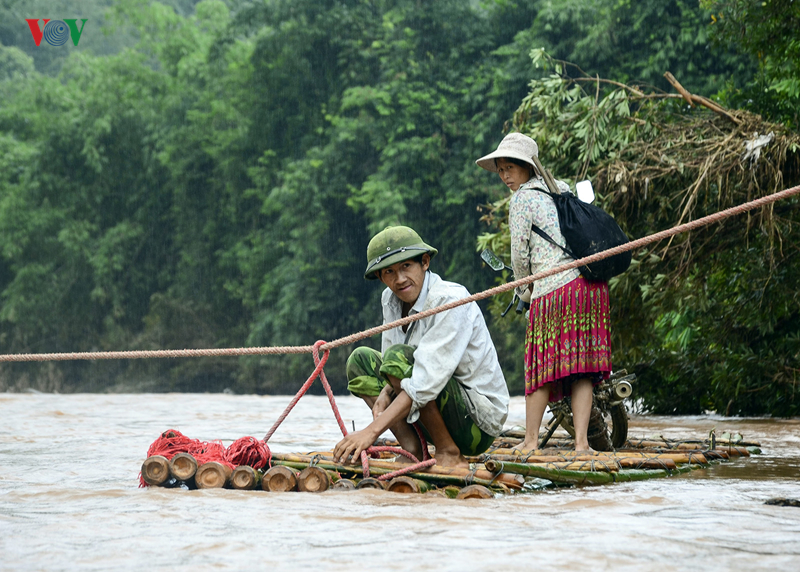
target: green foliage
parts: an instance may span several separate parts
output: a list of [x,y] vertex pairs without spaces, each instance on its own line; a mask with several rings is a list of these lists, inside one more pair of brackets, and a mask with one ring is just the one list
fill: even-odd
[[670,70],[689,91],[710,95],[722,88],[732,79],[736,85],[743,85],[755,72],[754,66],[749,59],[737,56],[733,50],[721,49],[709,54],[709,13],[694,0],[664,0],[657,2],[634,0],[552,0],[544,2],[529,33],[539,41],[531,47],[543,47],[556,58],[572,62],[590,75],[611,78],[621,82],[638,81],[666,90],[671,89],[662,74]]
[[[709,409],[728,414],[756,414],[795,415],[800,411],[797,344],[800,304],[794,284],[797,279],[796,250],[789,236],[799,223],[796,197],[749,216],[742,215],[639,250],[628,272],[611,280],[614,363],[638,374],[637,392],[645,409],[660,413],[700,413]],[[681,96],[661,95],[607,80],[564,76],[563,65],[536,51],[533,59],[548,66],[555,73],[531,84],[531,91],[515,114],[515,127],[537,139],[543,163],[557,173],[575,173],[575,179],[591,176],[602,205],[613,214],[630,236],[639,238],[800,183],[800,139],[785,128],[746,113],[688,111],[675,104]],[[490,245],[502,252],[507,242],[507,199],[491,204],[484,218],[496,231],[479,237],[479,246]],[[745,157],[746,143],[753,143],[753,132],[773,134],[758,157]]]
[[[709,94],[727,84],[732,95],[752,76],[752,59],[721,50],[708,57],[706,13],[691,2],[549,1],[279,0],[248,3],[205,0],[57,3],[41,0],[4,3],[0,17],[0,352],[29,352],[308,344],[356,332],[380,322],[379,285],[362,280],[365,247],[371,234],[390,223],[410,224],[439,249],[433,270],[477,292],[503,279],[483,268],[471,245],[486,230],[475,207],[488,202],[501,207],[483,212],[501,227],[479,239],[503,255],[508,249],[502,225],[503,186],[473,163],[499,142],[512,114],[541,141],[545,164],[568,181],[596,175],[601,197],[635,234],[673,222],[676,193],[655,193],[658,176],[647,187],[611,169],[611,158],[628,162],[630,149],[661,134],[667,121],[681,126],[679,102],[646,105],[618,85],[596,83],[596,73],[622,82],[633,76],[663,87],[662,73],[670,69],[689,89]],[[682,274],[686,287],[676,291],[662,252],[638,254],[632,275],[649,277],[612,283],[615,306],[626,312],[627,339],[637,338],[616,361],[639,367],[650,408],[661,411],[722,410],[753,412],[753,395],[777,412],[792,412],[794,299],[780,287],[795,277],[776,256],[760,269],[745,249],[740,272],[732,273],[725,255],[709,256],[720,285],[711,285],[699,269]],[[3,389],[197,391],[294,392],[311,369],[309,355],[259,358],[4,365]],[[486,301],[487,317],[512,391],[521,391],[523,322],[519,316],[496,319],[509,297]],[[23,18],[39,16],[90,18],[79,46],[35,48]],[[770,319],[716,303],[709,291],[747,304],[747,280],[763,276],[766,268],[774,279],[761,285]],[[784,369],[768,369],[785,390],[781,400],[756,376],[732,389],[729,376],[751,375],[770,342]],[[688,383],[681,373],[697,366],[685,353],[710,356],[690,395],[668,408],[676,393],[659,379]],[[543,46],[575,61],[589,73],[566,69],[581,87],[550,76],[556,64],[532,49]],[[346,348],[332,352],[328,373],[336,389],[342,391]],[[714,347],[707,341],[725,329],[743,332],[736,342]],[[725,309],[718,322],[708,323],[693,300],[706,300],[707,307]],[[750,226],[748,247],[764,250]]]
[[758,1],[746,0],[701,0],[701,5],[711,12],[712,35],[718,44],[733,47],[758,59],[759,72],[747,85],[728,86],[725,96],[732,104],[752,110],[773,120],[782,122],[796,130],[800,127],[800,43],[797,31],[800,26],[800,5],[795,1],[771,0]]

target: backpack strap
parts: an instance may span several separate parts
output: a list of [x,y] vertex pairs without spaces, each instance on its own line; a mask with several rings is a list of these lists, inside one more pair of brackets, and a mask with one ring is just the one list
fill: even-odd
[[577,259],[571,251],[566,248],[562,246],[552,239],[552,237],[534,223],[532,226],[532,231],[534,232],[542,238],[554,245],[558,247],[573,259]]
[[[574,260],[578,258],[568,249],[564,247],[559,244],[548,234],[534,223],[532,223],[532,231],[534,232],[542,238],[554,245],[558,247]],[[560,195],[554,195],[554,193],[545,190],[540,188],[534,188],[538,191],[548,195],[555,200],[556,196],[562,196]]]

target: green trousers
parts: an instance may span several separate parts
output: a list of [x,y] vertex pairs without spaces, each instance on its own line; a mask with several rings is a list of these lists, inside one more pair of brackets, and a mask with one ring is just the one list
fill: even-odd
[[[353,351],[347,361],[346,370],[348,382],[348,390],[357,396],[377,396],[388,382],[386,376],[393,376],[399,379],[411,377],[414,361],[413,354],[415,347],[403,344],[397,344],[388,348],[384,355],[372,348],[360,347]],[[486,433],[477,426],[469,414],[465,401],[464,390],[455,378],[451,378],[436,399],[436,403],[448,431],[462,454],[466,456],[475,456],[487,450],[495,438]],[[424,435],[431,442],[431,437],[424,424],[420,423]]]

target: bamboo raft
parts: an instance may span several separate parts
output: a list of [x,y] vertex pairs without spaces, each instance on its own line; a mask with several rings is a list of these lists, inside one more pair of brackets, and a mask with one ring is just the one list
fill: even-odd
[[[573,442],[565,435],[551,438],[546,449],[523,451],[516,448],[524,437],[524,432],[512,429],[504,432],[483,455],[468,458],[470,469],[437,466],[385,480],[380,477],[404,468],[389,453],[370,461],[370,476],[365,478],[360,464],[336,464],[330,451],[299,453],[272,453],[271,467],[263,471],[244,465],[233,468],[215,461],[200,464],[189,453],[178,453],[171,459],[158,455],[149,456],[142,465],[141,476],[148,485],[189,489],[226,488],[275,492],[377,489],[391,492],[434,495],[457,499],[487,498],[554,487],[610,484],[674,476],[718,463],[727,462],[761,452],[759,443],[744,441],[740,435],[711,435],[710,439],[678,440],[662,439],[630,439],[619,449],[609,452],[594,451],[583,453],[572,452]],[[397,446],[396,442],[381,440],[376,444]]]

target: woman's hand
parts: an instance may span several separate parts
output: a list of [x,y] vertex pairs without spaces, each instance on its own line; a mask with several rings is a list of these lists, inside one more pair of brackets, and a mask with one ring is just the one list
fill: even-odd
[[344,437],[335,447],[333,453],[334,461],[340,463],[345,463],[349,456],[351,464],[356,464],[359,460],[361,452],[371,446],[374,442],[376,438],[368,428],[351,433]]

